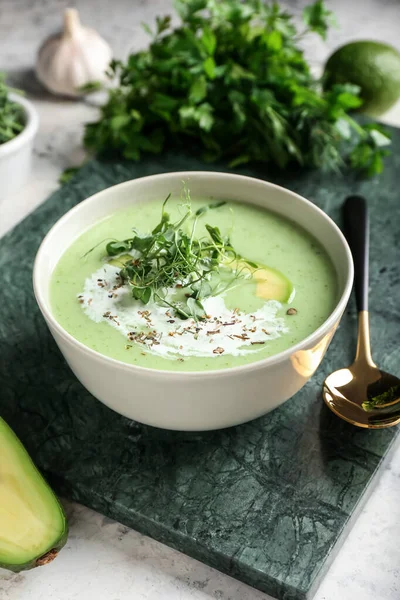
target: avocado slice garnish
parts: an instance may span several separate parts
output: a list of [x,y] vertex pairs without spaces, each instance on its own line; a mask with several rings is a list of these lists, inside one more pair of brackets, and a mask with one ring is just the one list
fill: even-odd
[[0,567],[16,572],[47,564],[53,560],[66,542],[68,534],[68,525],[62,508],[58,500],[34,464],[21,442],[4,420],[0,417]]
[[259,264],[252,266],[256,263],[249,263],[245,258],[241,258],[224,264],[225,268],[229,268],[236,271],[243,271],[249,273],[256,284],[256,296],[264,300],[275,300],[284,303],[289,302],[293,294],[294,288],[289,279],[279,271],[265,265]]
[[286,303],[289,302],[294,290],[292,283],[279,271],[266,266],[263,266],[253,272],[253,277],[257,283],[256,288],[256,293],[257,297],[267,300],[276,300],[282,303]]

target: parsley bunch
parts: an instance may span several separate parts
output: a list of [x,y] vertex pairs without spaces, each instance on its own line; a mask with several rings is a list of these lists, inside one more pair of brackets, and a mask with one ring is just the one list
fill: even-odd
[[0,144],[2,144],[9,141],[18,135],[24,128],[24,111],[21,105],[9,99],[9,94],[10,90],[4,81],[4,75],[0,73]]
[[342,165],[344,154],[349,154],[350,165],[371,175],[380,172],[389,138],[378,124],[360,125],[347,114],[362,104],[357,86],[337,85],[325,92],[321,82],[314,78],[299,46],[299,39],[313,32],[325,38],[332,16],[321,0],[305,8],[303,13],[304,31],[298,31],[290,14],[282,10],[277,2],[266,4],[260,0],[174,0],[182,24],[172,30],[170,17],[157,18],[154,31],[145,26],[151,37],[149,49],[130,55],[126,63],[114,60],[110,66],[110,77],[118,79],[118,86],[110,91],[98,122],[87,124],[84,141],[87,148],[98,153],[113,151],[128,159],[138,160],[144,152],[159,153],[172,146],[197,150],[207,161],[226,160],[233,166],[250,162],[272,163],[283,169],[294,163],[301,166],[334,169]]

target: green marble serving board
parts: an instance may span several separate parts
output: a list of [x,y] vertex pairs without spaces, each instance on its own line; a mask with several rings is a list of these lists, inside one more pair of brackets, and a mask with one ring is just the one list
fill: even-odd
[[[333,416],[321,401],[321,385],[327,373],[350,362],[355,351],[356,313],[352,302],[318,372],[297,395],[274,412],[245,425],[221,431],[196,434],[169,432],[143,426],[118,415],[95,400],[75,379],[53,341],[36,306],[31,285],[32,263],[41,239],[59,217],[82,199],[108,186],[134,177],[175,170],[211,168],[186,157],[167,156],[133,164],[89,162],[69,184],[55,192],[52,197],[0,241],[1,305],[0,336],[0,413],[13,427],[59,494],[84,504],[165,543],[282,600],[299,600],[312,596],[359,509],[383,460],[395,446],[398,428],[376,431],[358,430]],[[372,340],[376,361],[386,370],[400,374],[400,190],[400,132],[393,129],[393,150],[382,176],[374,180],[360,181],[350,174],[337,175],[308,172],[284,178],[261,170],[243,170],[239,172],[277,181],[313,200],[339,222],[340,206],[347,193],[359,193],[368,197],[371,215],[371,294]]]

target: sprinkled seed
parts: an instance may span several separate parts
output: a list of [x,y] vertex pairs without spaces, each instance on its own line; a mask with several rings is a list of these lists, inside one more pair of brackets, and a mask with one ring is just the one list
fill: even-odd
[[251,345],[262,345],[266,343],[263,341],[253,341],[252,340]]
[[213,350],[214,355],[215,354],[219,354],[219,355],[223,353],[224,353],[224,348],[220,347],[218,347]]
[[288,315],[295,315],[297,314],[297,310],[294,308],[289,308],[286,313]]

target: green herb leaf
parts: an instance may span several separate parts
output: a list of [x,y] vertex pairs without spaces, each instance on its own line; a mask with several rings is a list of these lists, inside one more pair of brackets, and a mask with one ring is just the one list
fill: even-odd
[[201,76],[194,81],[190,89],[189,96],[189,100],[195,104],[201,102],[205,97],[207,93],[207,83],[205,77]]
[[201,207],[195,212],[195,216],[199,216],[209,211],[209,210],[213,210],[221,207],[225,205],[226,205],[226,201],[220,201],[215,203],[214,203]]
[[147,24],[143,22],[142,21],[141,25],[143,29],[148,35],[153,36],[153,33],[151,29],[148,24]]
[[60,176],[58,180],[60,184],[65,184],[69,182],[78,171],[79,171],[80,167],[72,167],[65,169]]
[[139,298],[143,303],[143,304],[147,304],[150,300],[152,293],[152,288],[149,286],[141,290],[141,294]]
[[216,67],[215,60],[210,56],[204,61],[203,66],[204,70],[209,79],[214,79],[216,75]]
[[217,40],[215,35],[211,29],[207,27],[206,26],[203,30],[203,34],[201,37],[201,42],[206,51],[208,55],[213,55],[215,51],[217,43]]
[[99,81],[94,81],[86,83],[78,88],[78,92],[82,93],[83,94],[88,94],[96,92],[102,89],[103,89],[103,84]]
[[156,29],[157,35],[159,35],[168,30],[170,26],[171,19],[168,15],[163,17],[156,17]]
[[398,400],[400,400],[400,386],[393,386],[387,391],[379,395],[375,396],[371,398],[367,401],[362,403],[362,407],[366,412],[371,411],[383,405],[389,404]]
[[217,246],[221,246],[224,243],[219,229],[218,227],[214,227],[207,224],[206,226],[205,226],[211,238]]
[[371,124],[360,128],[362,136],[349,155],[351,166],[356,169],[371,177],[380,174],[383,169],[383,159],[389,153],[386,147],[390,142],[389,134],[378,124]]
[[113,242],[109,242],[106,246],[106,251],[109,256],[115,256],[130,250],[131,249],[131,245],[129,241],[111,241]]
[[192,318],[197,319],[203,319],[206,317],[205,310],[202,304],[199,300],[192,298],[188,298],[187,303],[188,313]]
[[327,9],[323,0],[318,0],[311,5],[304,8],[303,13],[303,20],[310,30],[316,32],[324,39],[326,39],[326,35],[330,25],[334,23],[332,12]]

